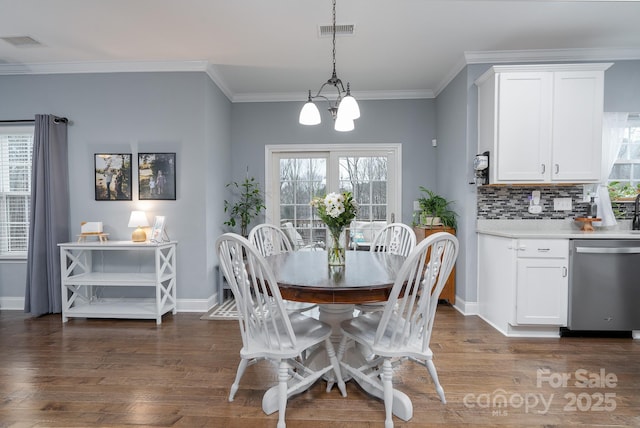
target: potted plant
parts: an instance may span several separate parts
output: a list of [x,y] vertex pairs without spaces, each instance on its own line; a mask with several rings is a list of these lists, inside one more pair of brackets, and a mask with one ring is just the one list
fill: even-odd
[[457,214],[450,207],[452,201],[448,201],[443,197],[428,189],[420,185],[420,190],[427,195],[423,195],[418,201],[421,209],[420,221],[421,225],[428,227],[438,226],[441,225],[455,229],[457,226]]
[[227,184],[227,187],[232,187],[232,192],[237,198],[235,203],[224,200],[224,211],[230,213],[230,219],[223,223],[228,226],[235,227],[239,222],[241,235],[247,237],[248,233],[247,229],[252,220],[259,215],[262,210],[266,208],[264,204],[264,199],[258,183],[255,178],[247,176],[243,182],[232,182]]

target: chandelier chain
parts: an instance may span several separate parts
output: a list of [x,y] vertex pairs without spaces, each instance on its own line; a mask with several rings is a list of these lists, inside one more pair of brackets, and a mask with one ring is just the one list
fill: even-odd
[[336,0],[333,0],[333,15],[332,40],[333,47],[332,51],[333,65],[333,74],[335,77],[336,73]]

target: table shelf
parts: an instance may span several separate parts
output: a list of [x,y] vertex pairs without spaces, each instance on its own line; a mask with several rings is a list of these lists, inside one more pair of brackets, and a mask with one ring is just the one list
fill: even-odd
[[[176,252],[177,242],[153,243],[137,243],[126,241],[104,241],[100,242],[72,242],[59,244],[60,250],[62,301],[62,321],[67,322],[70,317],[104,318],[155,319],[157,324],[161,324],[163,315],[169,312],[176,313]],[[116,272],[106,272],[94,269],[93,262],[93,252],[106,251],[149,252],[153,253],[153,262],[140,262]],[[155,298],[124,297],[120,298],[97,298],[97,291],[106,287],[155,287]],[[135,256],[132,260],[143,260]]]
[[[119,299],[95,301],[75,305],[66,311],[66,317],[98,318],[146,319],[155,319],[158,313],[158,309],[154,299],[148,299],[128,298],[125,300]],[[159,310],[160,316],[174,309],[172,304],[166,303]]]
[[[66,281],[67,285],[85,285],[108,286],[131,286],[152,287],[156,287],[157,277],[155,273],[116,273],[90,272],[69,276]],[[162,275],[159,282],[163,282],[171,279],[172,275]]]

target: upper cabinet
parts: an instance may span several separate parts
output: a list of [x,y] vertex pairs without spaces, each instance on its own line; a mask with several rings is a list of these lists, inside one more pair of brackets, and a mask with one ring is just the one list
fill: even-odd
[[478,123],[479,153],[490,151],[489,184],[570,182],[577,183],[599,182],[601,178],[603,95],[604,91],[604,71],[613,64],[592,63],[588,64],[567,64],[507,66],[494,66],[474,82],[478,87]]

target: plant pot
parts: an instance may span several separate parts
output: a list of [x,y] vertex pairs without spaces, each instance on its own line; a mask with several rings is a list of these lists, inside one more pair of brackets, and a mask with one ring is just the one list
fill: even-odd
[[440,217],[436,217],[425,215],[423,212],[420,217],[420,224],[424,226],[430,227],[440,225],[442,224]]

